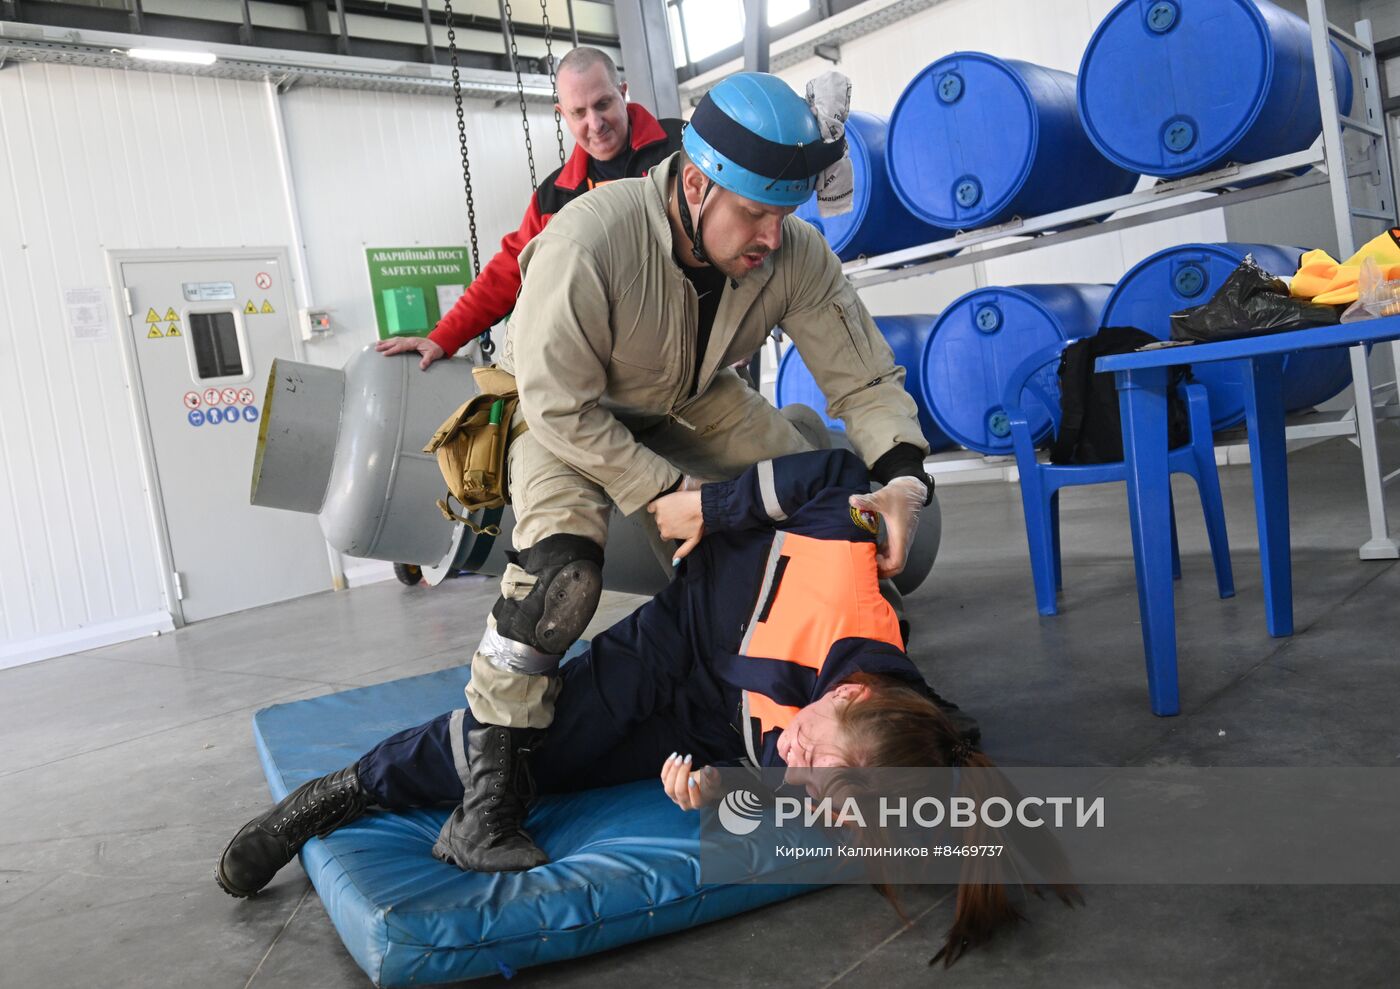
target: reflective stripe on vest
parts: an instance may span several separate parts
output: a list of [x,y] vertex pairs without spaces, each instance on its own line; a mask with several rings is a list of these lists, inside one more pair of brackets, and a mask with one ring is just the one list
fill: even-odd
[[[765,570],[765,579],[739,651],[742,655],[782,660],[813,669],[819,675],[833,644],[843,639],[857,637],[881,641],[902,649],[903,642],[895,612],[879,591],[874,543],[819,539],[781,531],[775,534]],[[758,740],[772,728],[786,728],[799,708],[781,704],[756,690],[743,691],[743,706],[750,731],[745,733],[751,756],[757,765],[753,727],[756,719]]]

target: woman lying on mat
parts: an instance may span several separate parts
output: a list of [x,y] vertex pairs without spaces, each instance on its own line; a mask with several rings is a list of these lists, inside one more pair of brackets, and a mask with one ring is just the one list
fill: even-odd
[[[931,690],[903,649],[897,618],[878,590],[875,553],[883,491],[870,493],[866,469],[855,456],[840,450],[804,453],[758,464],[737,479],[667,496],[657,505],[657,523],[665,537],[684,539],[688,554],[668,588],[592,641],[586,651],[562,667],[554,720],[532,748],[533,781],[502,759],[499,781],[485,797],[465,796],[461,778],[473,761],[500,755],[475,751],[467,739],[479,737],[470,709],[457,710],[387,738],[347,768],[307,783],[237,833],[216,867],[217,883],[230,894],[246,898],[263,888],[311,836],[324,836],[375,806],[391,810],[457,804],[432,851],[437,858],[457,865],[484,850],[463,848],[459,835],[481,821],[503,842],[520,836],[494,833],[492,819],[523,820],[520,805],[539,794],[610,786],[649,778],[659,770],[668,795],[685,810],[705,802],[703,767],[745,758],[760,767],[991,766],[978,750],[977,724]],[[1002,885],[960,889],[957,913],[943,956],[947,962],[1017,915]]]

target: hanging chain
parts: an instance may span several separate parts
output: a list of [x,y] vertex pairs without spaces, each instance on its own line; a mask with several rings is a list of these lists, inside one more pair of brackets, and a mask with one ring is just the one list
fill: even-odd
[[504,30],[509,44],[510,60],[515,73],[520,110],[522,114],[522,122],[532,190],[537,190],[538,186],[527,106],[513,22],[513,16],[510,0],[503,0]]
[[[453,20],[452,0],[444,0],[444,7],[454,95],[461,160],[468,220],[471,264],[474,278],[479,276],[481,268],[479,258],[478,235],[465,122],[455,30]],[[494,349],[489,327],[480,337],[479,346],[484,357],[489,358]]]
[[552,54],[552,25],[548,13],[548,0],[540,0],[547,63],[554,106],[554,117],[556,128],[556,136],[561,167],[565,164],[565,150],[559,106],[559,99],[557,87],[555,59]]

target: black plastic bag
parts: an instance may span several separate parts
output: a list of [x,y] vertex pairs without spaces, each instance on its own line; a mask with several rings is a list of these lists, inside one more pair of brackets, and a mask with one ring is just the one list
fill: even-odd
[[1339,308],[1290,297],[1287,285],[1280,279],[1263,271],[1248,254],[1208,303],[1170,314],[1171,339],[1207,342],[1337,324],[1340,319]]

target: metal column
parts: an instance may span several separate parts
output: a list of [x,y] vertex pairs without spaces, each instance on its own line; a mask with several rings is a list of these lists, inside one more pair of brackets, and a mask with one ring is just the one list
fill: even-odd
[[[1346,150],[1343,141],[1343,125],[1367,133],[1375,129],[1363,121],[1344,121],[1337,112],[1337,88],[1332,69],[1330,47],[1332,36],[1360,54],[1362,75],[1358,89],[1367,90],[1366,77],[1375,70],[1374,47],[1369,43],[1370,25],[1364,21],[1361,30],[1365,40],[1352,37],[1329,26],[1325,0],[1307,0],[1318,95],[1321,105],[1322,135],[1340,258],[1350,257],[1356,251],[1353,223],[1357,213],[1351,202]],[[1355,408],[1356,441],[1361,453],[1371,538],[1358,549],[1362,559],[1392,559],[1400,557],[1400,542],[1390,535],[1384,497],[1385,480],[1382,475],[1376,431],[1374,396],[1366,347],[1357,347],[1350,350]],[[1375,154],[1385,161],[1385,173],[1389,174],[1389,151],[1381,121],[1380,138],[1371,136]]]
[[614,9],[630,97],[645,106],[660,118],[677,118],[681,116],[681,103],[671,44],[669,38],[664,0],[615,0]]
[[743,45],[743,58],[745,71],[768,73],[770,65],[770,33],[767,21],[767,0],[744,0],[745,20],[745,29]]

